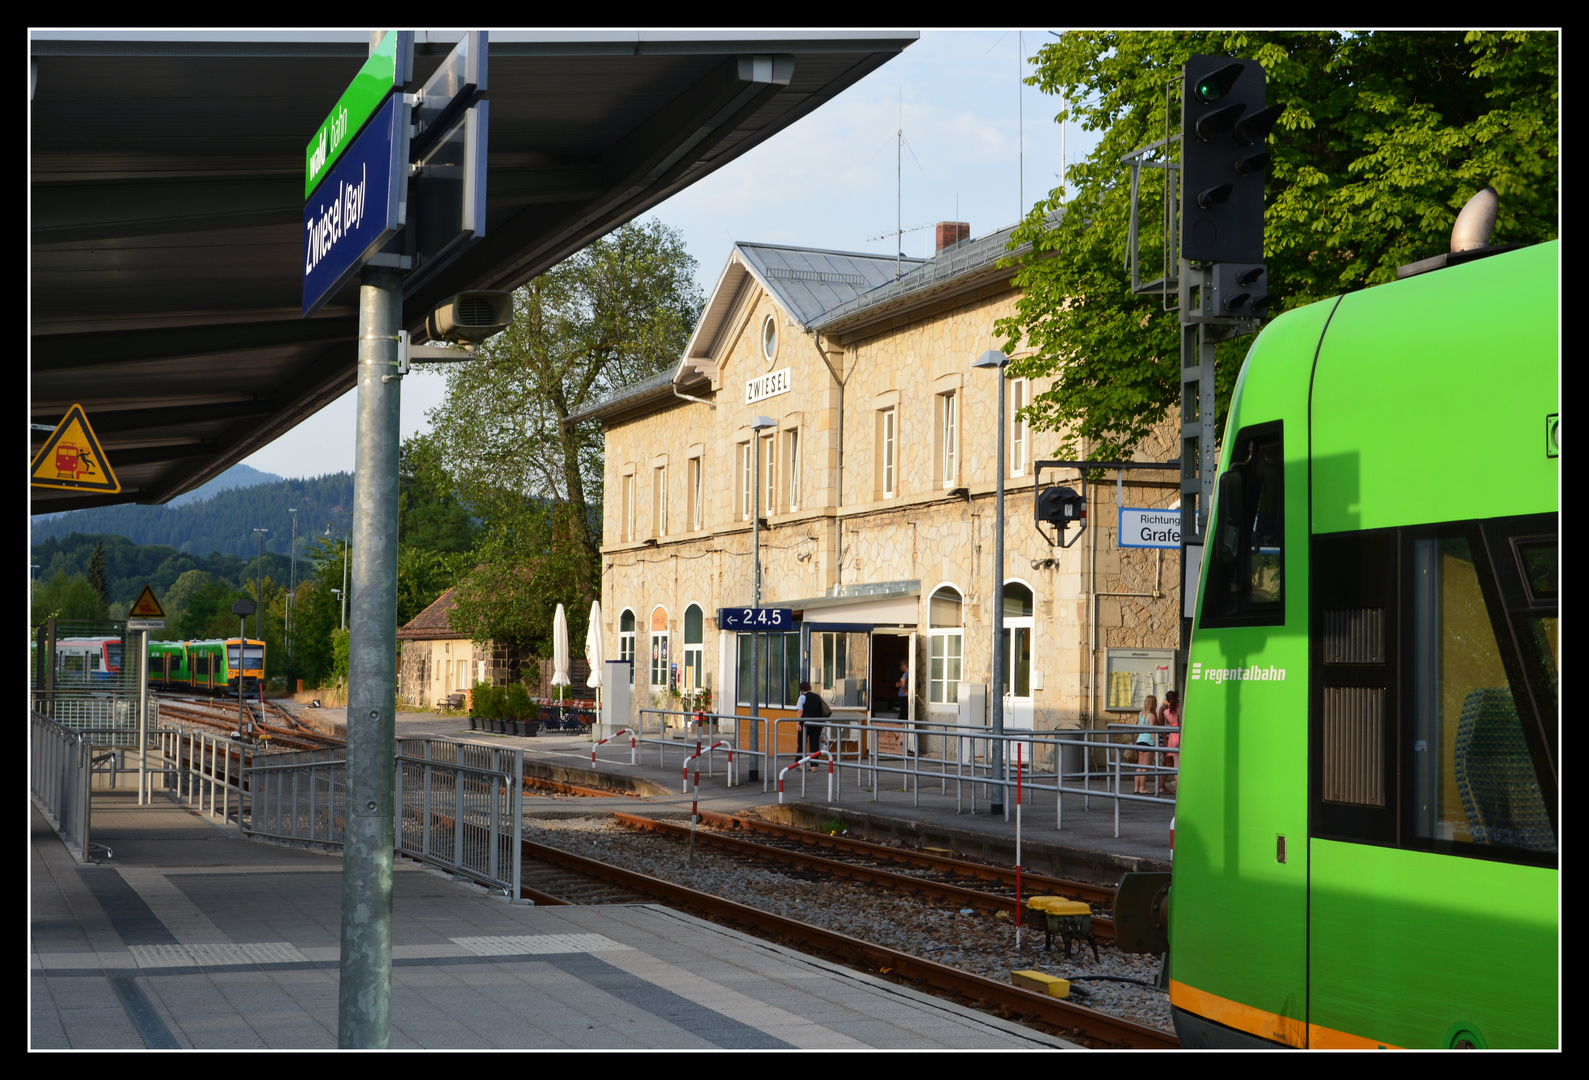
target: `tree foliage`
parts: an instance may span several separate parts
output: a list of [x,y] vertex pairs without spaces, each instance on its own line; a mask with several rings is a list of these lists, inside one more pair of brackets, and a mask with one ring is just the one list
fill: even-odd
[[476,553],[481,566],[459,585],[451,624],[479,640],[515,641],[542,656],[549,654],[551,613],[558,601],[567,604],[572,639],[598,589],[603,438],[596,422],[568,423],[569,418],[607,395],[660,372],[678,361],[705,301],[693,279],[695,266],[677,230],[651,220],[626,224],[516,291],[513,327],[482,345],[477,361],[449,366],[446,403],[432,413],[433,440],[424,451],[450,475],[464,503],[485,520],[485,534]]
[[[1058,453],[1107,458],[1128,454],[1179,402],[1179,333],[1175,314],[1164,312],[1159,296],[1132,297],[1125,269],[1131,191],[1122,155],[1166,137],[1166,85],[1172,86],[1169,132],[1178,132],[1180,67],[1193,53],[1254,58],[1266,67],[1269,101],[1288,105],[1270,138],[1264,241],[1273,315],[1347,291],[1394,280],[1396,267],[1446,251],[1455,214],[1486,183],[1501,196],[1494,243],[1537,242],[1555,238],[1558,229],[1559,35],[1546,32],[1071,32],[1040,51],[1029,83],[1066,97],[1069,118],[1104,135],[1094,155],[1068,169],[1071,192],[1057,187],[1016,230],[1011,245],[1033,244],[1015,280],[1023,291],[1014,316],[997,324],[1008,353],[1027,346],[1036,352],[1011,364],[1011,375],[1056,376],[1052,388],[1034,399],[1027,413],[1035,429],[1061,432]],[[1219,346],[1217,400],[1221,425],[1250,337]],[[1159,193],[1148,175],[1143,248],[1154,246]]]

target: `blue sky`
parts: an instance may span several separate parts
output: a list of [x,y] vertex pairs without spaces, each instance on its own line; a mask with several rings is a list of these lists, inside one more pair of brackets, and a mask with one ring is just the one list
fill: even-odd
[[[1031,69],[1021,61],[1055,38],[1049,29],[1015,30],[927,31],[898,57],[788,129],[653,210],[651,215],[683,231],[703,292],[709,292],[724,267],[732,242],[742,240],[885,254],[894,251],[892,234],[898,217],[906,231],[898,248],[908,255],[930,255],[935,222],[968,221],[975,237],[1012,223],[1059,181],[1062,133],[1053,120],[1061,102],[1019,82]],[[354,393],[349,393],[245,461],[257,469],[286,476],[316,475],[353,469]],[[418,371],[403,380],[401,425],[404,438],[429,427],[426,416],[444,397],[444,376]],[[1099,137],[1070,125],[1064,153],[1069,162],[1087,157]],[[897,131],[904,131],[903,166],[896,172]]]

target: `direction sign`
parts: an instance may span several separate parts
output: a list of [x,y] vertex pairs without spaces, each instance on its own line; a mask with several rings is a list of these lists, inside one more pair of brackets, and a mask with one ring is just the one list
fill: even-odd
[[747,608],[719,608],[719,629],[724,630],[762,630],[766,631],[779,630],[794,630],[793,609]]
[[308,317],[331,297],[403,226],[405,217],[404,198],[408,151],[408,107],[399,95],[392,95],[323,181],[304,210],[304,242],[303,317]]
[[408,81],[412,77],[413,31],[387,32],[336,104],[309,141],[305,152],[306,160],[304,195],[307,201],[366,123],[377,111],[394,88]]
[[74,403],[31,462],[31,486],[118,494],[121,488],[80,405]]
[[1120,507],[1119,514],[1118,547],[1180,549],[1181,511],[1177,509],[1149,509]]

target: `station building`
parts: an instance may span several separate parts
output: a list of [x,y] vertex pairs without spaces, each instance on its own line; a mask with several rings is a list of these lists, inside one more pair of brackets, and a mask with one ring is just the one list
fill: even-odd
[[[1004,259],[1010,230],[971,240],[965,223],[943,223],[930,260],[737,242],[678,366],[600,401],[574,419],[600,419],[606,432],[602,600],[606,656],[631,659],[634,707],[679,708],[680,693],[709,689],[714,711],[746,711],[754,696],[763,716],[793,716],[798,681],[809,678],[841,720],[866,716],[955,724],[962,695],[986,724],[994,603],[1004,604],[1005,726],[1040,730],[1132,722],[1144,694],[1171,686],[1178,633],[1179,552],[1117,546],[1114,481],[1090,486],[1090,526],[1070,548],[1051,546],[1034,524],[1034,465],[1058,440],[1029,430],[1018,414],[1051,380],[1006,379],[971,363],[1002,344],[992,329],[1019,297]],[[757,672],[751,669],[750,633],[719,628],[722,611],[752,607],[753,513],[761,517],[762,608],[791,610],[793,624],[759,633]],[[1119,489],[1128,507],[1178,506],[1178,473],[1133,471]],[[1006,396],[1004,576],[995,587],[994,544],[999,382]],[[1135,460],[1163,462],[1178,456],[1174,415],[1154,440],[1136,449]],[[1041,481],[1077,486],[1075,470],[1049,470]]]

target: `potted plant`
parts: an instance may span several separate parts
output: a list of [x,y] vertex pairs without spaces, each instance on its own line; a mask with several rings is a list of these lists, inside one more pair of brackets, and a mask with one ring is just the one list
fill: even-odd
[[504,692],[504,699],[505,728],[506,732],[520,736],[533,735],[538,724],[534,716],[534,704],[526,687],[521,683],[514,682],[508,685]]
[[491,688],[488,683],[482,681],[475,684],[470,694],[469,709],[470,730],[488,730],[485,709],[489,701]]

